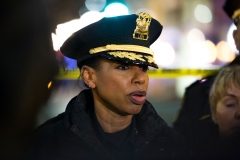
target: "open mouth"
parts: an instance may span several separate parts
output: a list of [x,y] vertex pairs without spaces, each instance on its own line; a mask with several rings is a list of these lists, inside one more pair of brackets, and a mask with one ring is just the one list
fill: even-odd
[[144,104],[144,103],[146,100],[146,91],[135,91],[131,93],[128,95],[128,96],[131,101],[135,104],[140,105]]

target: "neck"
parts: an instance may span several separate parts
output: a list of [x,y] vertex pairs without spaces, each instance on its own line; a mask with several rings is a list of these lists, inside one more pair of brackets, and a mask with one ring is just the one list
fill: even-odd
[[117,132],[122,130],[129,126],[132,120],[132,115],[122,116],[119,115],[102,107],[96,107],[95,105],[94,109],[95,109],[96,116],[100,124],[104,131],[104,132],[111,133]]

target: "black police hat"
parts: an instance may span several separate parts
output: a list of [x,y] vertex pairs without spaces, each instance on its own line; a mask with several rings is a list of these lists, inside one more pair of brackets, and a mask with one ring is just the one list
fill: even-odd
[[91,58],[95,56],[101,56],[108,59],[121,62],[132,64],[139,64],[151,66],[157,68],[159,68],[153,59],[153,51],[149,47],[160,35],[163,27],[158,21],[152,18],[149,14],[140,12],[137,16],[136,14],[120,16],[112,17],[106,17],[94,23],[87,26],[72,34],[63,44],[60,49],[62,53],[66,56],[77,60],[78,65],[80,65],[82,61]]
[[230,18],[234,20],[236,18],[240,15],[240,0],[226,0],[224,5],[223,8],[226,13]]

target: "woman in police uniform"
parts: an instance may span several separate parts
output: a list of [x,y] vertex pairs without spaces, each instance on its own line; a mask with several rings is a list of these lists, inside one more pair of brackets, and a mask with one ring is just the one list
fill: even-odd
[[183,137],[169,127],[167,125],[156,112],[151,104],[146,100],[149,78],[147,72],[149,66],[159,68],[153,59],[153,51],[148,48],[159,36],[162,30],[161,24],[146,13],[139,14],[105,18],[78,31],[66,40],[61,48],[61,52],[66,56],[77,60],[83,82],[88,86],[88,89],[82,91],[69,102],[65,112],[47,122],[38,128],[33,138],[32,149],[29,159],[38,159],[183,159],[187,158],[191,155]]

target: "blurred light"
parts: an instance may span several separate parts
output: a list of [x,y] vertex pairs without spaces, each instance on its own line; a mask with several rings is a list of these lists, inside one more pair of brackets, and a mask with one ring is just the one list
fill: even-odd
[[188,42],[190,45],[195,45],[196,43],[203,42],[205,41],[205,37],[202,31],[201,31],[198,29],[194,28],[190,30],[187,36]]
[[199,22],[204,23],[208,23],[212,21],[212,14],[210,10],[207,6],[200,4],[199,3],[195,9],[194,13],[195,17]]
[[68,22],[61,24],[57,25],[56,34],[52,33],[52,35],[53,47],[55,51],[59,50],[59,49],[65,40],[75,32],[84,27],[99,20],[103,18],[102,14],[100,12],[94,11],[90,11],[83,14],[80,19],[72,20]]
[[209,57],[208,61],[209,63],[213,63],[217,58],[217,50],[215,45],[212,41],[208,40],[205,41],[206,45],[206,52],[209,53],[208,57]]
[[104,7],[106,4],[106,0],[86,0],[85,3],[86,8],[91,11],[101,11]]
[[59,47],[61,42],[58,40],[57,36],[53,33],[50,35],[52,36],[53,48],[55,51],[58,51]]
[[63,65],[65,65],[65,69],[70,70],[76,69],[77,67],[77,61],[74,59],[69,58],[65,56],[64,57],[65,64]]
[[[102,14],[100,12],[94,11],[90,11],[83,14],[80,19],[72,20],[68,22],[61,24],[57,25],[56,34],[52,33],[52,35],[53,47],[55,51],[59,51],[60,48],[66,39],[70,36],[75,32],[84,27],[99,20],[103,18]],[[77,63],[76,60],[68,58],[64,56],[64,67],[66,67],[68,69],[74,69],[77,67]]]
[[174,49],[169,43],[163,42],[159,40],[155,41],[150,47],[154,52],[154,59],[158,65],[165,67],[169,66],[174,62],[175,58],[175,53]]
[[186,93],[186,88],[188,87],[197,80],[199,79],[199,77],[189,76],[183,76],[185,77],[180,77],[176,78],[176,85],[175,87],[177,96],[182,99],[184,96],[185,91]]
[[[182,37],[182,33],[179,28],[175,27],[166,27],[165,29],[164,27],[164,32],[161,33],[160,39],[165,42],[170,43],[174,48],[178,48],[179,47],[180,39],[181,38],[175,38],[178,37]],[[170,35],[175,35],[173,36],[168,36]]]
[[237,50],[233,36],[233,31],[237,29],[237,28],[234,23],[232,23],[229,28],[227,35],[227,41],[229,44],[231,49],[236,53],[238,53],[238,50]]
[[101,12],[94,11],[90,11],[85,13],[81,16],[80,21],[81,26],[80,27],[82,28],[95,22],[98,21],[103,18],[103,16]]
[[230,62],[235,58],[235,54],[234,51],[233,51],[228,43],[224,41],[222,41],[218,43],[217,46],[217,57],[220,61],[225,62]]
[[52,82],[51,80],[48,84],[48,89],[51,87],[52,83]]
[[152,17],[156,19],[157,18],[154,12],[151,10],[147,8],[139,8],[135,13],[137,14],[141,12],[147,13]]
[[104,17],[110,17],[122,15],[126,15],[129,14],[128,8],[123,4],[121,3],[113,3],[109,5],[105,8],[104,13]]
[[80,25],[79,20],[79,19],[75,20],[72,20],[68,22],[61,24],[57,25],[56,34],[52,33],[52,37],[53,45],[54,50],[57,51],[66,39],[74,32],[78,30]]
[[191,55],[190,62],[191,63],[196,67],[202,67],[206,65],[206,63],[211,63],[215,61],[216,60],[217,52],[215,45],[210,41],[208,39],[207,41],[196,43],[194,43],[196,44],[191,46],[190,57]]
[[199,42],[201,43],[195,43],[195,44],[191,46],[190,52],[191,60],[190,58],[190,63],[196,67],[199,67],[205,65],[208,61],[208,53],[206,51],[206,47],[204,42]]

